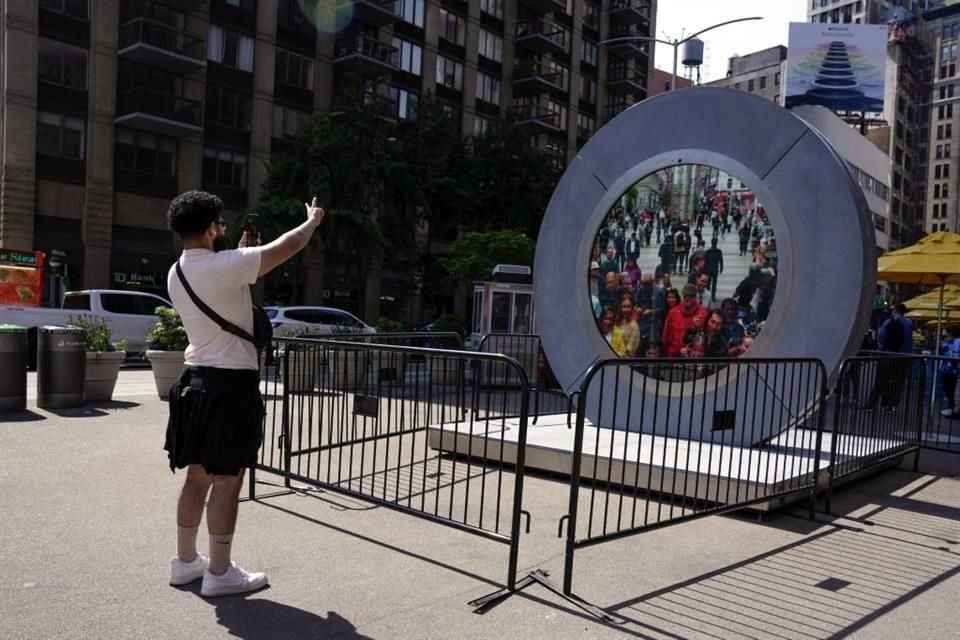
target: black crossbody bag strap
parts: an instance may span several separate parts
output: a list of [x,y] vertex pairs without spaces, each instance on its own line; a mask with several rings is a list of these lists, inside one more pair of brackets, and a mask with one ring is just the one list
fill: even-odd
[[225,331],[250,342],[256,345],[256,340],[251,334],[234,324],[226,320],[218,314],[198,297],[189,284],[185,277],[178,260],[176,264],[176,270],[179,278],[189,296],[193,302],[200,310],[217,324]]

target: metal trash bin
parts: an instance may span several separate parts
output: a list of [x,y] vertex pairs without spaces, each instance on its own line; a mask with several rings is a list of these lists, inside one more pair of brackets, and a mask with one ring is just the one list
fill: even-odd
[[0,412],[7,411],[21,411],[26,409],[27,361],[27,329],[21,326],[13,325],[0,325]]
[[37,381],[37,406],[46,409],[59,409],[81,406],[84,400],[86,360],[85,335],[82,329],[70,327],[46,326],[38,328]]

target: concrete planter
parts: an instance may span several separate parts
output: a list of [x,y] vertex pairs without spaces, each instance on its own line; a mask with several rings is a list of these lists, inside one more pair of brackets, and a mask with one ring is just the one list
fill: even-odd
[[171,386],[179,379],[184,365],[184,351],[169,351],[147,350],[145,355],[151,364],[154,375],[157,391],[160,398],[166,400]]
[[104,401],[110,401],[117,381],[119,371],[126,355],[123,351],[107,352],[95,352],[87,351],[86,356],[85,389],[84,396],[85,401],[91,402]]

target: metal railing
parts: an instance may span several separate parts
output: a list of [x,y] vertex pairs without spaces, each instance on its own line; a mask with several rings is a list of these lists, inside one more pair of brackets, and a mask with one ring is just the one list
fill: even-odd
[[202,39],[190,34],[185,31],[156,20],[144,17],[138,17],[120,26],[119,41],[119,48],[123,49],[141,43],[159,48],[169,52],[191,58],[202,62],[204,53]]
[[[290,488],[291,480],[342,493],[509,545],[507,587],[512,589],[516,581],[528,416],[528,382],[523,367],[515,360],[502,355],[367,342],[363,339],[393,340],[430,339],[450,340],[446,334],[379,334],[354,337],[358,340],[276,339],[276,372],[268,371],[263,383],[267,408],[257,470],[279,475]],[[483,388],[470,372],[478,367],[490,369],[508,383],[500,387]],[[250,480],[250,497],[255,499],[255,479]]]
[[136,88],[119,92],[117,106],[117,115],[126,115],[139,112],[186,124],[199,126],[201,122],[201,102],[145,88]]
[[360,55],[394,67],[399,66],[399,49],[369,37],[358,36],[354,38],[345,38],[337,41],[335,59],[339,59],[353,55]]
[[545,38],[551,41],[559,47],[566,49],[567,45],[567,31],[555,23],[539,18],[528,18],[530,19],[521,20],[516,23],[515,32],[517,40],[536,36]]
[[[613,360],[599,361],[588,370],[580,386],[573,449],[568,513],[559,524],[567,526],[563,594],[571,596],[575,550],[680,522],[793,497],[809,499],[813,510],[823,429],[827,376],[822,362],[812,359],[717,359],[680,365],[674,360]],[[689,367],[692,373],[672,383],[646,374],[663,367]]]

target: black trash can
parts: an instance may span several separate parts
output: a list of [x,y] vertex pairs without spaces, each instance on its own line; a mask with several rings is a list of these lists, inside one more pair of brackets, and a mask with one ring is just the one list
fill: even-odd
[[78,328],[68,327],[45,326],[38,329],[37,406],[46,409],[59,409],[81,406],[84,401],[86,355],[84,330]]
[[15,325],[0,325],[0,412],[7,411],[21,411],[26,409],[27,361],[27,328]]

